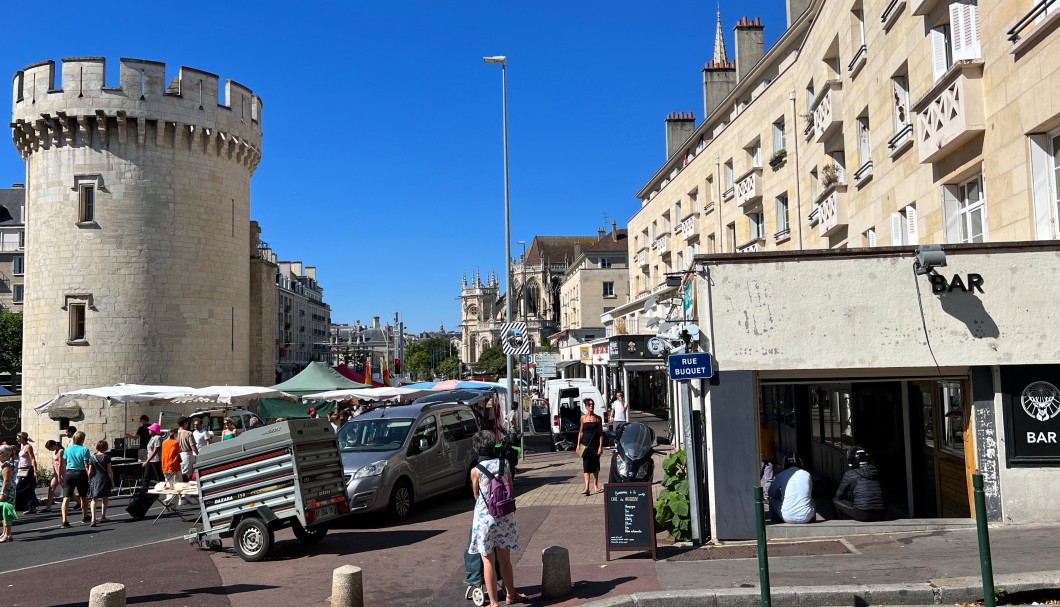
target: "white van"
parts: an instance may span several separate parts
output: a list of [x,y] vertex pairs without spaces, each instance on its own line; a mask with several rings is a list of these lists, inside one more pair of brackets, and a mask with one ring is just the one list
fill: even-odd
[[546,396],[549,404],[551,421],[551,428],[554,440],[558,441],[564,438],[573,442],[577,439],[580,417],[586,412],[582,401],[586,398],[592,398],[596,405],[596,414],[604,418],[606,404],[599,391],[590,379],[584,378],[571,378],[550,380],[546,382]]

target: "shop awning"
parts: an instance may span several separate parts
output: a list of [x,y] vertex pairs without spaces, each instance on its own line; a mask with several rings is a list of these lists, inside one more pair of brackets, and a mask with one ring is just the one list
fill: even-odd
[[556,369],[564,369],[581,363],[581,361],[573,360],[568,361],[563,361],[556,364]]
[[614,368],[624,368],[630,371],[653,371],[658,370],[663,371],[667,370],[667,365],[665,360],[656,360],[654,361],[621,361],[619,362],[611,361],[608,366]]

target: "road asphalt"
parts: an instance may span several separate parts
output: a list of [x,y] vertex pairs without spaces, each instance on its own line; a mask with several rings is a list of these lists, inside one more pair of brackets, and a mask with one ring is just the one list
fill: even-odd
[[[276,548],[267,561],[247,564],[235,555],[228,539],[221,552],[211,552],[172,538],[181,535],[190,525],[168,514],[157,523],[129,520],[123,511],[125,498],[115,499],[109,526],[58,530],[53,521],[25,517],[16,523],[16,541],[0,546],[0,603],[14,607],[86,605],[91,587],[106,582],[125,583],[130,606],[288,607],[293,604],[329,606],[332,571],[347,563],[362,568],[366,606],[466,607],[463,556],[473,504],[467,496],[453,495],[417,505],[417,511],[403,524],[372,516],[352,517],[318,544],[306,547],[295,540],[289,529],[278,532]],[[607,561],[604,543],[603,494],[581,495],[580,464],[573,453],[530,453],[521,465],[517,519],[522,547],[513,553],[516,586],[531,596],[533,605],[666,605],[749,606],[759,604],[758,569],[753,542],[730,542],[702,547],[674,547],[660,533],[658,561],[645,552],[613,553]],[[896,521],[891,527],[820,524],[802,525],[798,532],[809,537],[792,537],[786,526],[769,526],[770,578],[775,607],[812,607],[853,604],[951,604],[981,596],[976,531],[969,521]],[[1060,525],[1003,525],[989,529],[996,580],[1010,592],[1041,587],[1060,588],[1060,571],[1053,557],[1060,552]],[[568,549],[574,590],[565,599],[541,599],[541,552],[551,545]]]

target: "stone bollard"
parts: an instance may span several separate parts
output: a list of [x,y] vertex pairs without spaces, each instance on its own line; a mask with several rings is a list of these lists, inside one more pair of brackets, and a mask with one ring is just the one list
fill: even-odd
[[351,564],[334,569],[333,576],[331,599],[331,607],[364,607],[362,576],[362,569]]
[[91,588],[88,607],[126,607],[126,600],[125,585],[117,583],[105,583]]
[[552,546],[542,550],[542,570],[541,595],[545,598],[558,598],[566,596],[571,593],[572,587],[568,549],[558,546]]

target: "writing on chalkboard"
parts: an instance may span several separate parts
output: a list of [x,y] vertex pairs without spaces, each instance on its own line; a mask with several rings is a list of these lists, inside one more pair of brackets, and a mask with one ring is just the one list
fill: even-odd
[[650,483],[605,483],[605,522],[607,557],[609,561],[610,551],[633,550],[651,550],[653,560],[656,556],[654,521],[654,501]]

